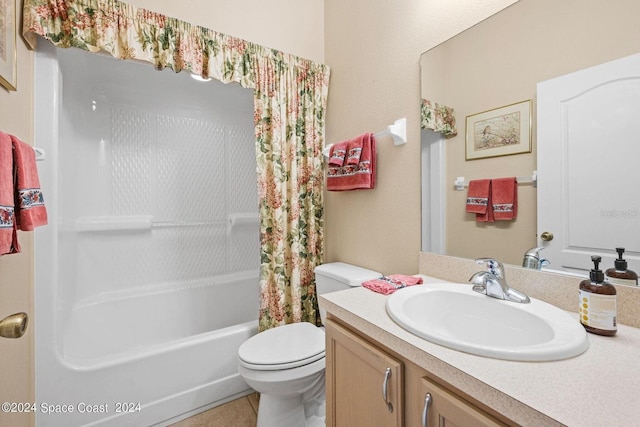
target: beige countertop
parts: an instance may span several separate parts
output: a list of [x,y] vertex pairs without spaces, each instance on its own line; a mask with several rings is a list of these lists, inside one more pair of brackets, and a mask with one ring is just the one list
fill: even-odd
[[[507,361],[467,354],[432,343],[410,333],[399,326],[386,313],[386,302],[388,297],[360,287],[319,296],[320,307],[360,332],[492,408],[519,424],[526,426],[564,425],[580,427],[625,426],[640,426],[640,329],[619,324],[617,336],[609,337],[588,334],[590,345],[586,352],[579,356],[565,360],[539,363]],[[423,286],[444,280],[423,275],[425,279]]]

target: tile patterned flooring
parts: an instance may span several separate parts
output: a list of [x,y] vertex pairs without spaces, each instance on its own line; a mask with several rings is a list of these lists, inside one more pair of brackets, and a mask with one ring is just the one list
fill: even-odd
[[255,427],[257,420],[257,414],[259,399],[259,393],[253,393],[248,395],[211,409],[171,425],[171,427]]

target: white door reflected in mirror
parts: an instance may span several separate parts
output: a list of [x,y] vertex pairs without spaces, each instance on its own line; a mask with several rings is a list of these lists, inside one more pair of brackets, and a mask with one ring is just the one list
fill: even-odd
[[[538,148],[538,230],[540,246],[546,247],[545,255],[551,262],[550,269],[582,273],[590,269],[590,255],[601,255],[605,266],[613,266],[616,256],[615,247],[625,247],[629,269],[640,271],[640,203],[637,186],[640,181],[640,159],[633,155],[639,141],[640,123],[640,54],[636,54],[539,83],[537,88]],[[554,230],[553,235],[545,230]]]

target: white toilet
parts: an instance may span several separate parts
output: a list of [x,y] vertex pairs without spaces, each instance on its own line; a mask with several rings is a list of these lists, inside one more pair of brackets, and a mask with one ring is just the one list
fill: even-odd
[[[325,356],[325,342],[324,329],[304,322],[285,325],[262,332],[252,337],[242,344],[238,351],[238,371],[248,385],[261,394],[258,413],[257,427],[306,427],[324,426]],[[360,286],[362,282],[381,277],[380,273],[341,262],[322,264],[315,269],[316,291],[320,294],[346,289],[355,286]],[[324,325],[326,313],[321,309],[320,314]]]

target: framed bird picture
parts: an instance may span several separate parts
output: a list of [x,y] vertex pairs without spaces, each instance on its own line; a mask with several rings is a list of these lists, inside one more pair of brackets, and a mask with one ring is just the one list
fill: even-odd
[[532,152],[531,139],[531,100],[527,100],[471,115],[466,117],[466,160],[470,160],[493,157],[527,153]]

